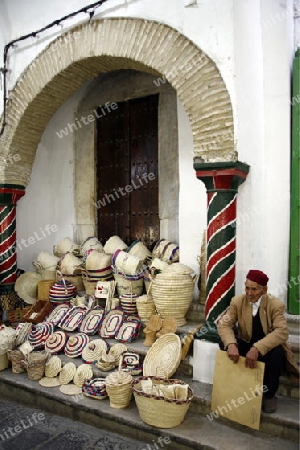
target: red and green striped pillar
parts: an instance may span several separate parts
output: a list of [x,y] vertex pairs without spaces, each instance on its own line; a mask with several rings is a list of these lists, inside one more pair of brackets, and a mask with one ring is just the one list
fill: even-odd
[[235,294],[236,241],[236,208],[238,187],[244,182],[249,171],[249,165],[239,162],[225,162],[209,163],[197,162],[195,159],[194,166],[197,178],[205,184],[207,192],[207,249],[206,282],[205,323],[203,327],[196,333],[195,337],[199,339],[204,339],[216,342],[218,338],[216,330],[216,322],[230,304],[231,299]]
[[5,293],[13,291],[17,275],[16,230],[16,207],[17,201],[25,194],[25,187],[18,185],[14,185],[0,184],[0,293]]

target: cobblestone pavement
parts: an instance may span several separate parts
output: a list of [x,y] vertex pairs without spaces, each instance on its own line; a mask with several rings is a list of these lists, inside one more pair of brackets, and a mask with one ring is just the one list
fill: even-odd
[[88,425],[55,415],[33,408],[26,407],[10,401],[0,400],[0,449],[5,450],[114,450],[151,450],[157,448],[157,444],[148,444],[113,433],[98,429]]

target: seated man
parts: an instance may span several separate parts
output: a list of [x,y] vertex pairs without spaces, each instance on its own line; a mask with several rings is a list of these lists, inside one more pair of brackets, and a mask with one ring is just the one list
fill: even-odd
[[[263,396],[262,405],[263,411],[267,413],[276,412],[277,402],[275,395],[279,385],[279,377],[286,372],[295,372],[299,377],[299,369],[287,344],[288,336],[287,320],[284,316],[285,304],[280,300],[267,293],[267,284],[269,279],[266,274],[258,270],[250,270],[246,276],[245,289],[245,294],[234,297],[225,315],[219,320],[217,328],[221,339],[220,348],[227,351],[227,355],[234,363],[238,362],[240,355],[246,357],[246,367],[254,369],[257,365],[257,360],[265,363],[264,384],[267,388]],[[237,323],[238,328],[236,336],[233,329]]]

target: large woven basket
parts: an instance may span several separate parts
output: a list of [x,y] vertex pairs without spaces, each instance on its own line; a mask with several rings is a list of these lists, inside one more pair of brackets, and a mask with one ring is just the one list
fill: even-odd
[[193,390],[188,386],[188,395],[187,400],[179,400],[169,399],[162,396],[157,396],[144,393],[141,387],[141,380],[155,380],[155,382],[165,385],[178,384],[185,384],[183,381],[175,379],[166,380],[156,377],[140,377],[132,382],[132,389],[136,404],[142,421],[152,426],[159,428],[172,428],[177,426],[182,423],[188,410],[193,397]]
[[193,299],[194,285],[195,278],[191,277],[191,275],[184,273],[163,273],[157,274],[152,284],[152,290],[151,290],[154,302],[158,313],[161,317],[163,319],[169,316],[174,317],[177,321],[177,326],[183,326],[186,322],[185,316]]

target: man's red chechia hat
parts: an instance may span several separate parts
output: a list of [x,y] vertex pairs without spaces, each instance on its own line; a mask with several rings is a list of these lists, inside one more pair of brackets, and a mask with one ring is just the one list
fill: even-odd
[[268,282],[269,279],[267,275],[263,272],[259,270],[250,270],[247,275],[246,278],[257,283],[262,286],[266,286]]

